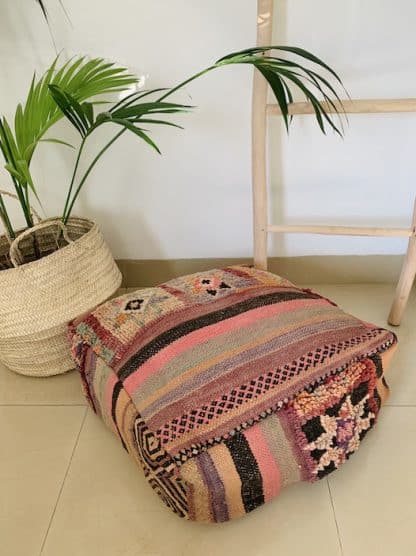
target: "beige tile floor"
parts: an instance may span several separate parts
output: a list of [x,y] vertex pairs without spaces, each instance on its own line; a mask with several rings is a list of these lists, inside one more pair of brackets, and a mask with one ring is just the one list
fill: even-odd
[[[84,404],[76,372],[49,379],[32,379],[18,376],[0,367],[0,556],[266,556],[416,556],[416,336],[416,296],[414,296],[403,323],[397,331],[401,342],[390,375],[392,395],[376,429],[367,437],[361,449],[341,470],[316,485],[301,484],[288,488],[279,498],[242,519],[228,524],[207,526],[182,521],[165,509],[117,441]],[[391,285],[326,285],[313,287],[362,318],[384,325],[393,290]]]

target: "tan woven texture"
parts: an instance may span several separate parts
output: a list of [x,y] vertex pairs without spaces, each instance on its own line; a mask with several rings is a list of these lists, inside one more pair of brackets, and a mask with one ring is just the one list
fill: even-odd
[[[21,238],[11,246],[6,236],[0,236],[0,360],[12,370],[21,374],[33,376],[49,376],[63,373],[73,368],[73,363],[69,353],[67,337],[67,322],[92,309],[114,294],[121,284],[121,274],[96,224],[88,220],[77,218],[70,218],[64,234],[56,220],[45,221],[34,227],[31,234],[21,233]],[[10,261],[20,266],[9,269]],[[35,260],[40,251],[42,258]]]

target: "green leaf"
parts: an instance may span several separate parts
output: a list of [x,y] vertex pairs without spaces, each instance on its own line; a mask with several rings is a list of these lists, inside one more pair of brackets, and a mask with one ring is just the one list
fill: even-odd
[[[38,77],[34,74],[29,87],[25,102],[17,105],[14,121],[14,132],[6,130],[6,140],[0,130],[0,149],[6,158],[6,162],[13,164],[9,157],[21,160],[26,160],[29,168],[32,158],[37,146],[50,127],[62,118],[64,114],[54,100],[49,90],[49,85],[55,85],[70,95],[80,104],[94,96],[109,94],[120,89],[124,90],[130,85],[137,82],[137,77],[131,74],[124,68],[98,58],[89,60],[84,57],[76,57],[62,63],[58,55],[48,69],[42,76]],[[86,128],[82,118],[77,114],[76,120],[80,130]],[[87,108],[88,113],[83,112],[89,127],[91,123],[91,110]]]
[[[281,81],[284,88],[285,89],[287,98],[289,102],[289,106],[292,102],[293,104],[293,96],[290,89],[284,80],[282,79]],[[293,115],[289,114],[289,124],[291,123],[293,119]]]
[[22,105],[18,104],[15,115],[15,131],[16,139],[17,143],[24,141],[26,131],[23,124],[23,112]]
[[19,158],[19,153],[17,145],[14,137],[10,127],[6,118],[3,118],[1,125],[2,141],[4,149],[7,154],[7,161],[13,164],[15,163],[15,160]]
[[106,111],[106,112],[99,113],[96,118],[96,126],[100,125],[101,124],[112,120],[112,115],[110,112]]
[[142,129],[138,128],[131,123],[127,120],[123,119],[113,118],[111,121],[122,126],[128,130],[132,132],[141,138],[157,152],[161,155],[161,152],[158,147],[146,133]]
[[89,102],[84,102],[81,106],[84,113],[91,127],[94,123],[94,113],[93,104]]
[[39,198],[32,179],[27,162],[24,160],[17,160],[17,166],[24,177],[26,182],[27,183],[34,194],[38,202],[40,203],[40,199]]
[[[318,81],[323,83],[324,86],[328,88],[329,92],[340,102],[342,102],[336,90],[326,78],[309,68],[305,68],[294,62],[287,60],[279,58],[273,58],[272,60],[277,62],[279,64],[284,64],[284,66],[296,67],[300,69],[305,72],[308,76],[312,78],[312,76]],[[343,86],[343,89],[349,99],[349,95]]]
[[[232,64],[250,64],[256,67],[267,80],[272,88],[287,127],[291,118],[288,114],[288,104],[293,102],[293,97],[285,80],[286,79],[299,87],[313,107],[318,124],[322,132],[325,133],[324,119],[335,132],[342,136],[342,123],[341,119],[341,130],[337,127],[325,109],[326,103],[338,117],[343,111],[342,102],[336,90],[326,78],[315,71],[296,62],[273,56],[271,51],[278,50],[294,54],[326,70],[342,85],[342,81],[333,69],[319,58],[305,49],[286,46],[266,46],[247,49],[229,54],[217,61],[216,67],[221,67]],[[315,87],[323,99],[321,104],[314,93]],[[330,94],[341,104],[336,105]],[[312,90],[308,87],[308,83],[312,84]]]
[[89,122],[82,107],[74,97],[67,92],[62,90],[57,85],[49,85],[50,92],[54,100],[67,118],[82,136],[85,137],[90,126]]
[[110,112],[114,112],[121,107],[125,108],[125,107],[129,106],[138,100],[150,95],[160,92],[169,90],[165,88],[158,88],[147,91],[134,92],[130,94],[126,97],[118,102],[112,107],[110,108]]
[[185,129],[181,126],[171,122],[159,120],[149,119],[145,119],[141,118],[137,121],[141,123],[157,124],[169,126],[184,130],[182,129]]
[[133,117],[138,118],[143,115],[148,114],[176,113],[181,112],[185,112],[194,107],[191,106],[159,101],[154,102],[140,103],[139,104],[126,107],[122,107],[112,112],[113,116],[120,118],[131,118]]
[[45,4],[44,4],[43,0],[36,0],[40,7],[44,17],[47,22],[48,22],[48,15]]
[[305,95],[305,96],[311,103],[313,107],[318,124],[321,130],[324,134],[326,133],[324,124],[323,117],[338,135],[342,136],[341,132],[333,122],[319,102],[315,95],[308,89],[296,75],[294,72],[286,71],[280,71],[290,80],[298,86]]
[[273,91],[276,99],[279,105],[284,121],[287,131],[289,131],[289,114],[287,93],[285,88],[280,77],[271,71],[266,69],[259,66],[257,68],[267,80]]
[[325,69],[342,85],[342,82],[340,78],[337,74],[331,67],[316,56],[308,51],[302,48],[296,47],[283,46],[279,46],[278,49],[284,51],[296,54],[301,57],[313,62],[318,65],[319,65]]
[[44,138],[46,139],[41,139],[40,142],[47,142],[54,143],[69,147],[73,149],[75,149],[75,147],[71,144],[65,141],[54,138]]
[[8,163],[7,162],[4,166],[5,169],[13,176],[20,181],[24,180],[24,176],[12,165]]
[[[265,58],[264,54],[271,51],[276,50],[293,53],[322,67],[332,74],[338,82],[342,85],[341,79],[331,67],[316,56],[303,48],[278,45],[271,45],[269,46],[258,47],[246,49],[236,52],[231,53],[219,59],[216,63],[218,64],[225,61],[229,61],[234,58],[236,59],[236,63],[241,63],[247,57],[256,56],[260,54]],[[238,58],[241,61],[237,62]]]

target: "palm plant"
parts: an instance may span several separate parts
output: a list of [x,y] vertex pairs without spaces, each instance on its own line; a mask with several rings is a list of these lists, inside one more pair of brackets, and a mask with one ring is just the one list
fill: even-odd
[[[99,114],[95,117],[93,107],[90,103],[79,104],[70,94],[56,86],[52,85],[49,88],[53,98],[62,111],[81,136],[81,140],[71,181],[68,190],[62,218],[63,222],[67,223],[76,200],[91,171],[102,155],[121,135],[126,130],[130,131],[143,140],[160,154],[160,150],[141,124],[162,125],[181,127],[176,124],[158,118],[158,116],[169,114],[185,112],[192,107],[180,104],[165,102],[161,100],[143,102],[142,99],[159,91],[160,89],[129,95],[126,99],[119,102],[106,111]],[[74,191],[75,181],[82,153],[88,138],[95,130],[107,123],[113,123],[123,129],[105,145],[93,160]]]
[[[137,78],[129,73],[126,69],[98,58],[87,60],[84,56],[67,61],[58,69],[58,57],[39,80],[34,74],[25,103],[17,105],[14,120],[14,131],[5,116],[0,119],[0,149],[6,162],[5,167],[9,173],[21,206],[28,227],[33,226],[33,219],[30,207],[30,193],[39,201],[37,190],[31,173],[30,166],[36,149],[40,142],[47,141],[69,145],[62,140],[51,137],[45,138],[45,135],[52,126],[64,116],[49,92],[49,86],[55,86],[66,90],[77,102],[93,107],[87,100],[99,95],[122,91],[132,84],[137,82]],[[3,200],[0,195],[0,216],[9,236],[14,239],[15,233]]]
[[[284,46],[269,46],[271,47],[252,48],[230,54],[220,59],[213,65],[187,79],[169,90],[156,89],[145,92],[133,93],[106,111],[95,116],[93,107],[89,104],[80,105],[75,97],[58,85],[50,85],[49,89],[54,100],[71,123],[81,135],[81,141],[62,217],[64,224],[68,221],[75,202],[92,169],[107,149],[127,130],[133,132],[159,153],[159,149],[142,126],[150,124],[176,125],[164,120],[154,119],[155,115],[160,115],[183,112],[192,107],[173,103],[166,103],[167,98],[194,80],[213,70],[230,65],[241,64],[252,65],[265,77],[272,89],[282,113],[287,130],[290,124],[289,105],[294,101],[289,83],[299,88],[308,101],[312,104],[318,124],[322,132],[326,134],[326,126],[332,128],[337,134],[342,135],[342,120],[340,126],[336,124],[325,108],[330,108],[338,115],[342,103],[334,86],[323,76],[313,69],[303,66],[296,62],[270,55],[270,51],[277,50],[296,55],[329,73],[342,87],[342,82],[336,73],[324,62],[304,49]],[[96,129],[107,122],[123,127],[99,152],[75,187],[75,182],[81,156],[87,139]],[[163,91],[162,95],[152,102],[143,98],[153,96]]]
[[[130,131],[159,153],[159,148],[150,136],[147,127],[161,125],[180,127],[164,118],[169,115],[187,112],[193,107],[165,100],[196,79],[216,69],[232,65],[243,64],[252,66],[261,72],[271,87],[288,131],[291,121],[288,108],[293,101],[292,86],[298,88],[312,105],[318,125],[324,134],[328,127],[342,136],[342,119],[334,120],[332,112],[339,118],[342,114],[342,103],[335,86],[343,86],[340,78],[326,63],[304,49],[285,46],[270,46],[248,49],[230,54],[172,88],[134,92],[113,105],[107,106],[105,111],[96,113],[96,103],[87,100],[98,94],[124,90],[138,80],[124,69],[105,62],[101,59],[87,61],[81,58],[68,62],[57,71],[56,60],[41,79],[33,81],[24,107],[19,105],[16,111],[14,135],[5,117],[0,123],[0,147],[6,160],[6,167],[12,179],[29,227],[33,225],[30,207],[30,195],[38,196],[30,171],[30,164],[37,145],[42,139],[66,144],[58,138],[44,138],[46,131],[64,115],[81,136],[73,172],[68,189],[62,217],[63,222],[67,223],[76,201],[92,170],[106,150],[120,138],[124,132]],[[78,177],[80,163],[88,138],[103,124],[112,124],[121,128],[100,150],[82,176]],[[15,235],[0,195],[0,215],[11,238]],[[275,51],[296,56],[301,59],[301,63],[274,55]],[[335,80],[336,85],[331,84],[330,79]]]

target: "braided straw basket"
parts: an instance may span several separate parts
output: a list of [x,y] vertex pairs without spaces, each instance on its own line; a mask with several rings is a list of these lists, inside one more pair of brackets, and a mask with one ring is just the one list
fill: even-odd
[[90,310],[112,296],[121,284],[121,275],[97,225],[87,219],[70,218],[66,226],[58,219],[43,220],[33,227],[19,232],[17,238],[12,243],[6,235],[0,236],[0,360],[13,371],[24,375],[43,377],[64,373],[74,367],[69,351],[67,339],[67,323],[74,318]]

